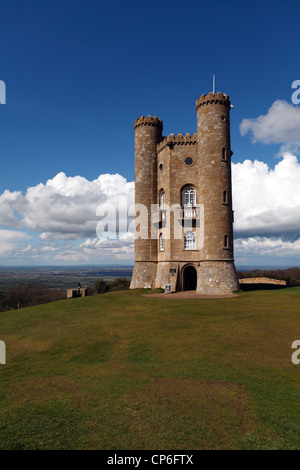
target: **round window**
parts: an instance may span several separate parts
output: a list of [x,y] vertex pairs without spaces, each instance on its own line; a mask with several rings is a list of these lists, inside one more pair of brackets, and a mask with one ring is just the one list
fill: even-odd
[[185,160],[185,164],[188,166],[191,166],[193,163],[193,159],[191,157],[187,157]]

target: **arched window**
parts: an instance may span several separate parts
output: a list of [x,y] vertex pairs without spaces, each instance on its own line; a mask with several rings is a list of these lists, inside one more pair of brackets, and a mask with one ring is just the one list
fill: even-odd
[[191,231],[187,231],[184,236],[184,249],[195,249],[195,233]]
[[195,207],[196,205],[196,193],[194,188],[190,187],[187,187],[183,192],[183,206],[184,208],[189,207]]
[[166,192],[162,191],[160,197],[160,209],[163,210],[165,209],[165,193]]
[[160,251],[164,251],[164,240],[162,232],[159,237],[159,247]]

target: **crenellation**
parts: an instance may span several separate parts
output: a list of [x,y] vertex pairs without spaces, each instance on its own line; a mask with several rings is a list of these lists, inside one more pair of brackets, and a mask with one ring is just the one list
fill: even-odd
[[180,133],[176,135],[175,134],[171,134],[168,136],[163,138],[163,140],[158,144],[157,149],[158,152],[162,151],[165,147],[169,146],[169,144],[178,145],[197,145],[197,133],[192,134],[188,133],[184,135]]
[[134,123],[134,129],[135,129],[142,126],[149,126],[161,128],[161,130],[163,129],[163,125],[162,120],[155,116],[153,117],[150,115],[145,116],[142,116],[136,119]]
[[207,94],[209,95],[203,94],[196,102],[196,109],[197,109],[202,106],[214,103],[217,104],[221,104],[230,108],[231,102],[230,97],[226,94],[219,92],[215,94],[212,93],[214,92],[211,92]]

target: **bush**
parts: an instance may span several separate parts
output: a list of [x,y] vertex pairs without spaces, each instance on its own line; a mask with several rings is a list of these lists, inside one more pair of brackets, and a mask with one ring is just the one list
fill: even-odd
[[108,284],[109,290],[110,291],[114,291],[125,290],[129,289],[130,284],[130,280],[125,278],[118,278]]
[[108,291],[108,285],[106,281],[100,279],[96,281],[94,287],[95,291],[99,294],[104,293]]
[[4,292],[2,297],[2,301],[1,310],[16,309],[20,308],[49,302],[64,299],[65,297],[65,290],[51,290],[45,289],[33,284],[23,283],[25,284],[15,284],[8,287]]
[[125,290],[129,289],[130,284],[130,280],[125,278],[118,278],[113,281],[109,282],[109,283],[101,279],[96,281],[95,285],[94,286],[94,290],[99,294],[101,294],[110,291],[116,291]]
[[95,288],[90,286],[88,287],[87,288],[86,295],[89,296],[93,295],[95,292]]

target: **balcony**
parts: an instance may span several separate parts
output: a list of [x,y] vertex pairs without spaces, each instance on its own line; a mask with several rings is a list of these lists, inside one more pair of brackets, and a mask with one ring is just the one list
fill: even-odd
[[179,210],[179,217],[180,219],[184,219],[191,220],[200,219],[200,209],[195,207],[184,207],[184,208]]

